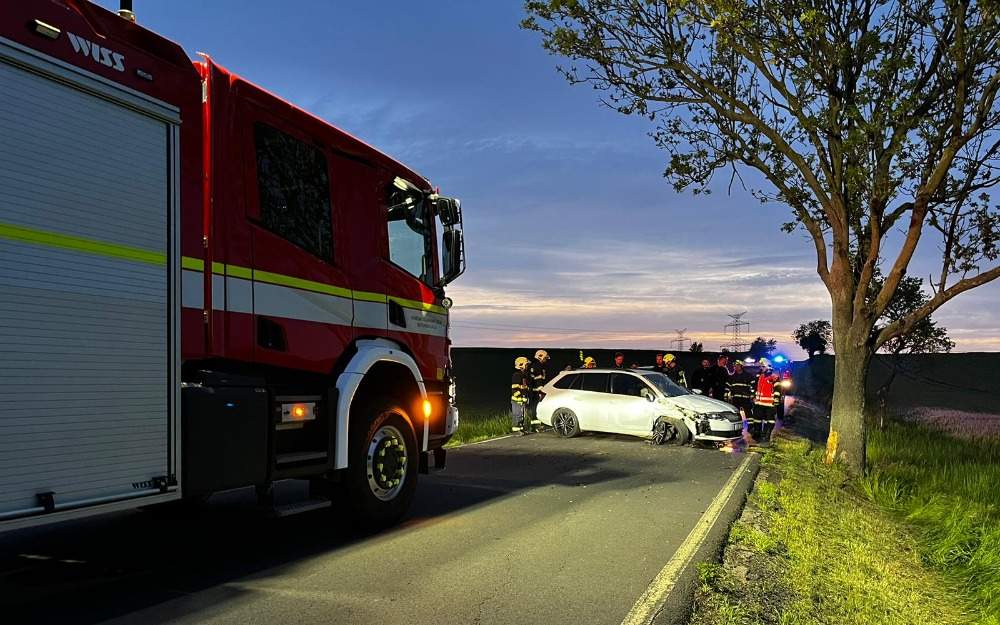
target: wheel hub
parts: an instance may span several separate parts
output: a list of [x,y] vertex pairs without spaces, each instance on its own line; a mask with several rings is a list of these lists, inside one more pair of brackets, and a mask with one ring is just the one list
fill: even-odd
[[367,472],[368,482],[373,494],[378,498],[384,501],[391,500],[399,493],[406,478],[406,469],[408,461],[405,439],[402,434],[397,428],[387,425],[379,429],[373,436],[369,443],[367,457]]

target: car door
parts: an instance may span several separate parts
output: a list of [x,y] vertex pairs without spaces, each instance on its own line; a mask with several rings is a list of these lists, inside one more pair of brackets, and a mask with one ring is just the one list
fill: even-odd
[[608,397],[609,373],[588,373],[580,373],[580,383],[577,390],[570,391],[578,398],[575,407],[571,407],[577,415],[581,429],[593,431],[612,431],[604,418],[607,412],[606,403]]
[[605,419],[615,432],[630,434],[644,434],[649,432],[650,426],[650,414],[653,404],[643,396],[643,391],[653,392],[638,376],[625,373],[614,373],[611,377],[610,392],[605,403],[606,411]]

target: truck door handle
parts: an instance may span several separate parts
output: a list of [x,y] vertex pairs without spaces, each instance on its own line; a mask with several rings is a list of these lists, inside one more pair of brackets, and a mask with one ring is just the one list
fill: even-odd
[[388,313],[389,321],[393,324],[405,328],[406,326],[406,320],[403,308],[399,303],[392,299],[388,299]]

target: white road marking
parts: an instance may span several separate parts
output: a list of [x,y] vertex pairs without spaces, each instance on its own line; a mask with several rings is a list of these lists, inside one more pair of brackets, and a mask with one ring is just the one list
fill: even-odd
[[621,625],[648,625],[653,619],[675,585],[680,575],[686,568],[703,543],[728,502],[751,460],[749,453],[700,518],[692,530],[670,560],[655,577],[624,619]]

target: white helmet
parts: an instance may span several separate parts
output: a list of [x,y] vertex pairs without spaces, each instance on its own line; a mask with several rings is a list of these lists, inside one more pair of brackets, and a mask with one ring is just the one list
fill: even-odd
[[545,361],[549,359],[549,356],[546,350],[538,349],[535,354],[535,358],[540,361]]

